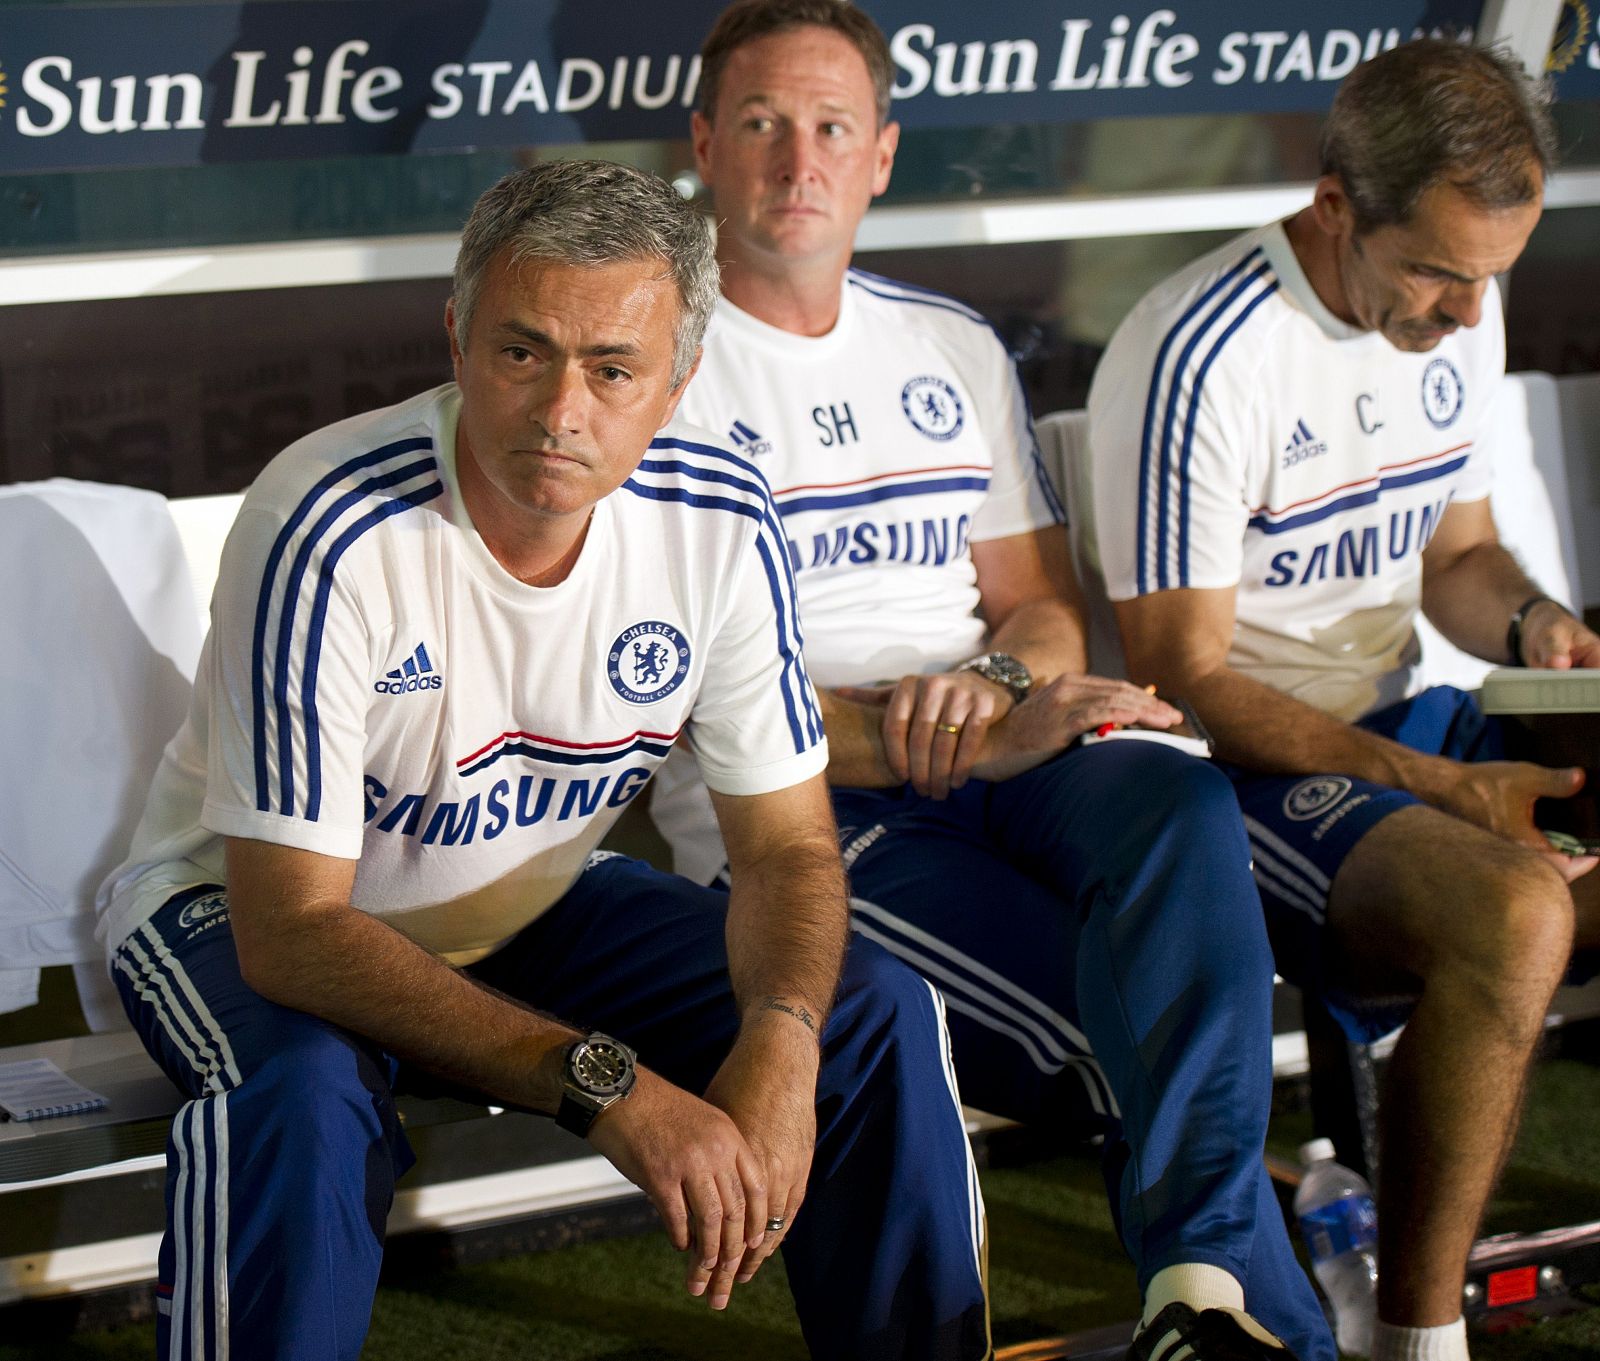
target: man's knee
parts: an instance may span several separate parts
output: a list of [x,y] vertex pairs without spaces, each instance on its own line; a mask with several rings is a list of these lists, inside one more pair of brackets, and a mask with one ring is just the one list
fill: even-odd
[[366,1045],[332,1028],[313,1025],[300,1028],[247,1072],[238,1091],[230,1096],[231,1104],[248,1103],[252,1118],[275,1127],[275,1137],[300,1149],[308,1158],[340,1158],[342,1149],[353,1147],[358,1158],[365,1143],[391,1135],[395,1124],[393,1096],[385,1064]]
[[1239,814],[1231,783],[1213,763],[1153,741],[1130,740],[1100,744],[1086,750],[1083,765],[1073,772],[1075,778],[1093,778],[1097,792],[1107,803],[1144,817],[1159,819],[1178,811],[1188,815],[1229,817],[1238,823]]
[[852,934],[841,976],[840,999],[859,998],[857,1005],[879,1016],[892,1018],[908,1012],[914,1015],[930,1012],[932,1004],[930,984],[911,967],[874,942]]
[[397,1178],[411,1160],[396,1114],[387,1062],[367,1046],[334,1028],[301,1027],[248,1074],[240,1087],[226,1096],[232,1143],[257,1147],[274,1169],[269,1192],[260,1188],[271,1204],[270,1218],[290,1237],[313,1231],[331,1215],[349,1231],[364,1221],[363,1244],[381,1244]]
[[[1156,812],[1163,826],[1170,826],[1174,844],[1185,854],[1215,864],[1223,857],[1243,874],[1248,874],[1252,856],[1233,783],[1211,763],[1191,757],[1171,767],[1162,775]],[[1250,908],[1258,910],[1252,894]]]
[[1572,896],[1554,866],[1532,851],[1508,845],[1509,853],[1493,863],[1476,866],[1458,901],[1471,916],[1471,928],[1458,934],[1452,960],[1484,977],[1488,987],[1514,992],[1532,989],[1548,997],[1564,971],[1571,952],[1574,931]]
[[831,1047],[866,1045],[871,1051],[871,1062],[877,1063],[892,1054],[915,1054],[920,1059],[942,1063],[947,1040],[944,1029],[940,1003],[931,984],[909,966],[875,943],[853,935],[843,968],[840,987],[827,1038]]
[[1343,950],[1366,962],[1369,977],[1375,964],[1411,975],[1427,991],[1461,986],[1523,1025],[1539,1019],[1568,961],[1574,936],[1572,895],[1552,864],[1533,851],[1469,827],[1446,827],[1438,845],[1426,848],[1413,834],[1441,831],[1437,817],[1420,808],[1404,810],[1368,833],[1374,847],[1358,846],[1355,874],[1337,877],[1330,919]]
[[1166,846],[1178,856],[1230,857],[1242,873],[1249,866],[1249,850],[1235,791],[1229,779],[1211,763],[1161,746],[1128,743],[1143,748],[1140,763],[1127,778],[1126,787],[1132,790],[1137,803],[1127,811],[1134,831],[1155,847]]
[[1159,905],[1159,916],[1129,923],[1130,928],[1180,935],[1199,968],[1201,956],[1209,956],[1225,975],[1239,970],[1270,968],[1270,956],[1263,931],[1260,900],[1250,873],[1251,852],[1232,782],[1210,763],[1156,746],[1149,753],[1165,759],[1144,766],[1137,807],[1113,822],[1123,841],[1102,859],[1122,919],[1127,909],[1146,904]]
[[1166,763],[1160,775],[1164,801],[1170,806],[1187,810],[1200,815],[1222,817],[1237,823],[1241,820],[1232,782],[1211,762],[1193,757]]
[[1089,863],[1103,871],[1110,866],[1143,864],[1153,859],[1175,866],[1202,860],[1208,867],[1229,864],[1241,874],[1248,873],[1249,849],[1232,783],[1212,763],[1151,741],[1125,740],[1096,744],[1049,768],[1053,778],[1066,782],[1058,826],[1033,816],[1044,839],[1089,856]]

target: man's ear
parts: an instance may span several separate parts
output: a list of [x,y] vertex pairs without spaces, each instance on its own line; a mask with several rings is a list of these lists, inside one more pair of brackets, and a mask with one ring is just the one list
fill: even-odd
[[462,349],[456,332],[455,301],[453,296],[447,300],[445,310],[445,324],[449,341],[453,370],[456,381],[460,383],[462,366]]
[[709,188],[712,184],[712,177],[710,169],[709,146],[713,131],[713,124],[698,110],[691,113],[691,141],[697,172],[703,184]]
[[1354,206],[1341,179],[1336,174],[1325,174],[1315,183],[1312,207],[1313,218],[1322,232],[1333,238],[1341,239],[1356,235],[1356,218]]
[[699,368],[703,354],[703,346],[697,350],[689,371],[681,383],[669,393],[668,405],[663,427],[673,419],[680,401]]
[[889,185],[901,127],[897,122],[891,121],[886,123],[877,135],[875,150],[875,161],[872,194],[876,198],[884,193]]

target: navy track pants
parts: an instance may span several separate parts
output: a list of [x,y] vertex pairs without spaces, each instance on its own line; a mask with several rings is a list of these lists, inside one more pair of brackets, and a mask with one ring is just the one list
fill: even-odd
[[[372,1044],[315,1017],[265,1001],[240,978],[223,893],[192,889],[175,897],[113,953],[113,970],[130,1017],[153,1055],[189,1098],[175,1118],[168,1147],[167,1224],[159,1265],[158,1354],[183,1361],[355,1361],[366,1335],[395,1180],[412,1161],[392,1100],[401,1064]],[[831,1358],[984,1358],[989,1352],[981,1197],[959,1110],[941,998],[924,980],[869,942],[853,940],[825,1035],[817,1098],[818,1140],[807,1197],[782,1248],[803,1332],[814,1356]],[[644,1063],[691,1091],[705,1088],[738,1030],[724,947],[725,896],[627,858],[601,854],[557,905],[471,973],[580,1027],[603,1029],[636,1046]]]
[[978,1108],[1027,1123],[1106,1132],[1106,1173],[1119,1231],[1143,1288],[1160,1268],[1184,1261],[1218,1265],[1244,1283],[1247,1307],[1307,1361],[1334,1361],[1334,1345],[1314,1291],[1295,1259],[1262,1157],[1270,1106],[1273,960],[1250,867],[1250,851],[1229,781],[1209,763],[1147,741],[1116,741],[1075,748],[1021,776],[1000,783],[971,782],[940,802],[905,789],[835,791],[834,804],[852,885],[854,929],[909,962],[944,991],[963,1097]]

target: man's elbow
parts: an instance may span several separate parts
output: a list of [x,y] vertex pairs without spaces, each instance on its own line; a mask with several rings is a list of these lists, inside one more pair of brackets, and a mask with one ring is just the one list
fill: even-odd
[[283,970],[273,951],[248,944],[235,933],[235,943],[241,978],[250,989],[269,1001],[285,1003]]
[[1186,697],[1211,677],[1225,670],[1234,632],[1233,612],[1213,608],[1208,596],[1187,590],[1165,591],[1116,603],[1114,608],[1128,679],[1140,685],[1155,685],[1160,693],[1175,697]]
[[1188,698],[1204,686],[1207,679],[1225,667],[1226,657],[1210,657],[1198,655],[1169,641],[1164,645],[1152,638],[1147,644],[1139,640],[1128,640],[1125,635],[1125,657],[1128,679],[1138,685],[1154,685],[1158,693],[1173,698]]
[[294,966],[295,955],[309,947],[302,941],[296,941],[291,949],[282,936],[251,929],[248,924],[241,923],[236,910],[233,914],[233,937],[241,978],[248,987],[266,1000],[293,1007],[303,1005],[296,998],[294,984],[299,972]]
[[1155,684],[1160,687],[1171,682],[1179,668],[1175,667],[1170,648],[1161,647],[1158,633],[1153,630],[1130,630],[1124,623],[1120,629],[1126,673],[1129,680],[1140,685]]

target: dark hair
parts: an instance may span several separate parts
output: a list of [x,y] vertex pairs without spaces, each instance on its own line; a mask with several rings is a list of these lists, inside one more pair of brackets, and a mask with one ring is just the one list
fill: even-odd
[[702,46],[699,85],[699,109],[707,121],[713,121],[723,68],[733,52],[748,43],[771,34],[808,25],[835,31],[852,43],[863,57],[873,86],[879,127],[888,121],[892,75],[892,63],[887,42],[875,21],[848,0],[736,0],[718,19]]
[[510,246],[513,262],[536,259],[589,268],[638,259],[660,258],[677,286],[681,306],[675,329],[671,386],[676,389],[689,374],[719,291],[719,270],[707,221],[664,180],[620,163],[592,160],[547,162],[506,175],[479,198],[464,228],[454,270],[454,313],[457,339],[463,344],[490,263],[502,248]]
[[1358,231],[1408,221],[1424,191],[1447,181],[1484,210],[1504,209],[1536,200],[1556,156],[1555,135],[1548,111],[1549,84],[1529,76],[1509,52],[1472,46],[1451,39],[1423,38],[1392,48],[1357,67],[1340,87],[1325,125],[1322,140],[1322,173],[1338,175],[1353,205]]

